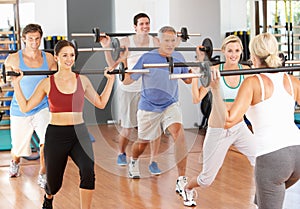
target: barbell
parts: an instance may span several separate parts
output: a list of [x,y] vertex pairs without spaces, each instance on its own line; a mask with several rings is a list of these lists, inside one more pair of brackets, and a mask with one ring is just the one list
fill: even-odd
[[[94,37],[94,42],[96,43],[100,42],[101,37],[109,36],[112,37],[116,37],[127,36],[137,34],[135,33],[107,33],[101,32],[99,27],[95,27],[92,29],[92,33],[72,33],[71,36],[74,37]],[[186,27],[182,27],[180,31],[181,32],[177,32],[177,36],[180,37],[183,42],[186,42],[189,37],[192,36],[202,36],[199,33],[189,34],[187,29]],[[149,35],[156,36],[157,36],[157,33],[149,33]]]
[[[149,73],[149,70],[145,69],[135,70],[128,70],[124,65],[124,63],[120,62],[119,64],[119,68],[106,72],[109,74],[119,74],[119,77],[121,81],[123,81],[125,77],[125,73]],[[23,75],[26,76],[45,75],[52,75],[56,73],[58,71],[51,71],[43,70],[45,71],[39,70],[41,71],[23,71]],[[5,66],[3,63],[2,67],[1,78],[2,78],[4,83],[6,83],[7,79],[6,77],[9,76],[20,76],[20,73],[19,73],[12,71],[6,71]],[[84,71],[76,70],[74,68],[73,72],[86,75],[91,74],[104,74],[105,70],[82,70]]]
[[[210,62],[207,61],[203,62],[173,62],[173,58],[169,56],[168,61],[168,63],[149,64],[145,64],[144,63],[143,68],[169,68],[169,73],[170,73],[169,77],[171,80],[176,79],[195,78],[199,78],[201,83],[204,87],[208,87],[211,81],[211,66]],[[294,66],[290,67],[289,65],[289,67],[267,68],[257,68],[243,69],[225,70],[220,72],[220,75],[223,76],[244,75],[266,73],[289,72],[296,71],[300,71],[300,66]],[[199,73],[190,73],[174,74],[174,67],[199,67],[200,69]]]
[[[73,43],[76,47],[78,52],[94,52],[101,51],[99,52],[107,51],[111,51],[112,57],[115,61],[119,59],[120,55],[121,52],[125,51],[125,48],[120,46],[120,44],[119,39],[115,38],[111,38],[111,48],[94,47],[90,48],[78,48],[78,46],[77,41],[73,39],[72,41]],[[205,52],[206,54],[207,59],[210,60],[214,51],[219,49],[214,49],[213,46],[211,39],[207,38],[205,38],[202,42],[202,44],[200,44],[204,47],[200,47],[200,50]],[[150,51],[156,49],[158,49],[158,47],[128,47],[128,51]],[[196,51],[196,47],[175,47],[175,51]]]

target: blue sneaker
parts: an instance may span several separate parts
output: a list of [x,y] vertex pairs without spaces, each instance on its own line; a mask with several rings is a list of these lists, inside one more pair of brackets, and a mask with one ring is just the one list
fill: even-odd
[[150,170],[151,174],[156,175],[160,175],[161,173],[161,171],[158,167],[157,163],[153,161],[149,166],[149,172]]
[[123,166],[127,165],[126,154],[127,153],[123,153],[118,155],[117,164],[121,166]]

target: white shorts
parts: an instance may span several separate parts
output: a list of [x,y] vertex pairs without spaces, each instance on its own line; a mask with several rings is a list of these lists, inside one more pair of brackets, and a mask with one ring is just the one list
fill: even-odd
[[162,132],[162,131],[166,132],[166,129],[171,125],[175,123],[179,123],[182,124],[182,113],[181,108],[178,102],[171,105],[161,113],[155,112],[146,111],[142,110],[138,110],[137,116],[138,122],[138,135],[139,139],[144,140],[154,140],[161,136]]
[[121,127],[126,128],[133,128],[137,127],[138,124],[137,119],[138,104],[140,99],[140,92],[129,92],[122,90],[120,90],[119,95],[119,99],[120,103],[119,108],[119,112],[121,123]]
[[25,117],[15,116],[10,116],[10,123],[11,139],[12,149],[11,151],[14,155],[19,156],[27,156],[31,155],[31,147],[30,145],[33,132],[35,131],[40,141],[40,145],[45,143],[45,135],[47,127],[50,121],[50,114],[48,108],[45,108],[33,115]]

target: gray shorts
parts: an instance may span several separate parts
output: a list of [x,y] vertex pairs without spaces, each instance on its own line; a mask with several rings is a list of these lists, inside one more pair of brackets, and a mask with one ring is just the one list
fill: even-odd
[[182,124],[182,113],[181,108],[178,102],[171,105],[161,113],[157,112],[153,112],[141,110],[138,110],[137,118],[138,120],[138,135],[139,139],[144,140],[154,140],[161,136],[163,130],[165,132],[166,130],[171,124],[178,123]]
[[256,159],[255,173],[256,191],[256,197],[255,201],[260,209],[282,209],[284,200],[285,194],[286,189],[293,185],[299,180],[300,176],[300,144],[295,146],[289,146],[273,152],[259,156]]
[[128,92],[121,89],[120,88],[119,95],[119,112],[121,124],[121,127],[126,128],[133,128],[137,127],[138,124],[137,119],[138,104],[140,99],[140,92]]

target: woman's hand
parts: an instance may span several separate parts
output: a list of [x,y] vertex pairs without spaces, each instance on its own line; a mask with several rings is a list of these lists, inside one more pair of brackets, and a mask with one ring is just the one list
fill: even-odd
[[104,71],[104,76],[109,80],[115,79],[115,74],[110,74],[107,72],[115,70],[114,69],[114,67],[106,67]]
[[110,48],[111,42],[111,38],[108,36],[104,36],[106,37],[100,37],[100,42],[103,48]]
[[122,47],[120,48],[125,50],[121,50],[119,58],[118,62],[119,61],[120,62],[124,62],[126,59],[127,61],[127,59],[129,55],[128,47],[124,45],[125,46],[120,46]]
[[205,52],[200,50],[200,48],[204,48],[204,46],[197,46],[196,49],[196,57],[197,61],[203,62],[205,59],[206,53]]
[[212,89],[219,89],[220,87],[220,83],[219,81],[221,76],[220,73],[219,69],[215,68],[211,68],[211,81],[209,87]]

